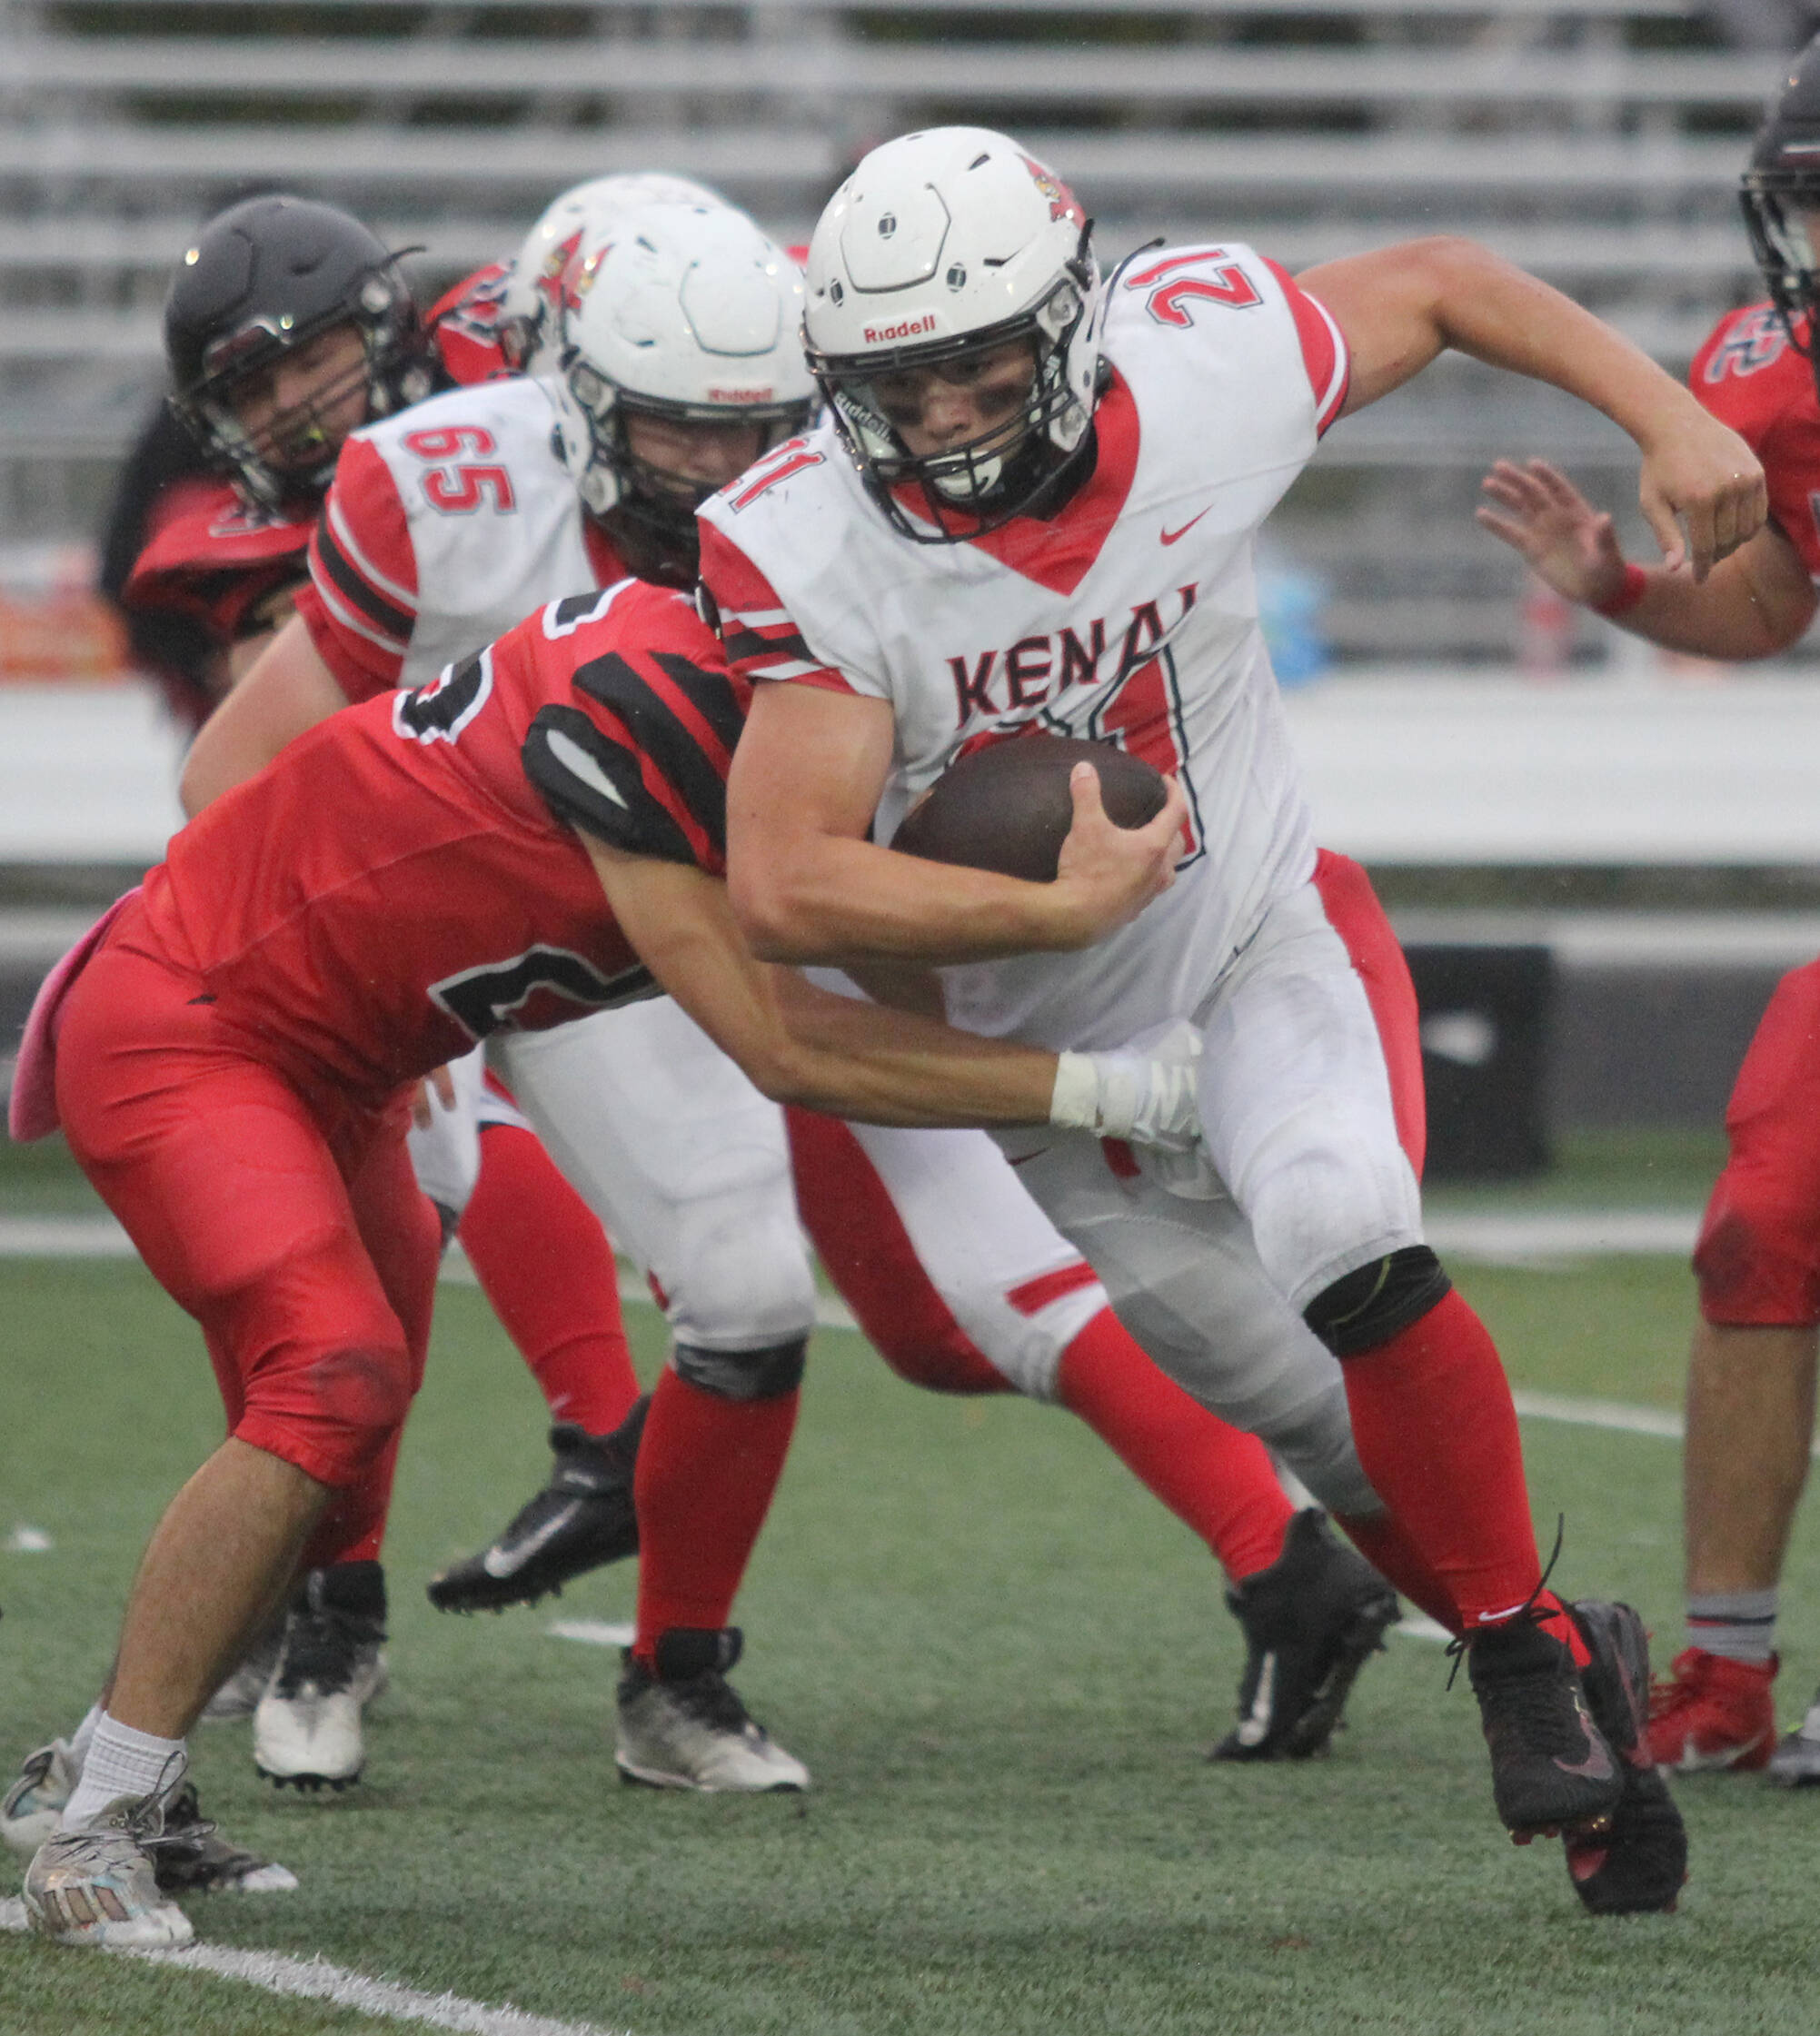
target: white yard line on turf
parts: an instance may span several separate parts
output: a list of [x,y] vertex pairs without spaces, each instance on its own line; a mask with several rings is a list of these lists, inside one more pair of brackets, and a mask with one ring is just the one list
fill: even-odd
[[[1428,1235],[1437,1248],[1467,1257],[1520,1263],[1527,1259],[1608,1256],[1681,1254],[1691,1248],[1698,1218],[1686,1211],[1535,1211],[1504,1216],[1444,1216],[1429,1223]],[[110,1217],[0,1217],[0,1256],[106,1257],[133,1256],[131,1244]],[[1513,1395],[1519,1415],[1679,1441],[1683,1433],[1681,1416],[1666,1409],[1518,1390]],[[818,1299],[817,1320],[823,1326],[851,1329],[857,1325],[838,1296],[824,1295]],[[649,1288],[638,1275],[627,1269],[621,1276],[621,1297],[633,1305],[654,1305]],[[474,1277],[456,1246],[444,1264],[444,1277],[470,1285]]]
[[588,1620],[557,1620],[546,1629],[550,1636],[572,1642],[604,1647],[630,1647],[633,1643],[635,1633],[633,1624]]
[[1512,1400],[1519,1416],[1676,1440],[1684,1439],[1684,1424],[1681,1415],[1668,1410],[1606,1401],[1513,1389]]
[[[1477,1259],[1512,1263],[1616,1256],[1684,1255],[1692,1248],[1699,1219],[1695,1212],[1666,1209],[1566,1209],[1481,1214],[1437,1212],[1427,1224],[1428,1240],[1442,1252]],[[104,1214],[0,1217],[0,1257],[131,1257],[132,1246],[118,1225]],[[472,1282],[472,1275],[456,1246],[444,1264],[444,1277]],[[626,1274],[622,1290],[627,1299],[649,1302],[649,1290],[636,1275]],[[850,1316],[831,1298],[824,1310],[824,1326],[850,1326]]]
[[[511,2006],[494,2007],[450,1993],[436,1995],[347,1971],[318,1958],[306,1961],[271,1952],[194,1944],[180,1950],[120,1952],[114,1955],[242,1981],[279,1995],[324,2001],[377,2017],[477,2036],[610,2036],[597,2025],[564,2021],[532,2014]],[[20,1932],[28,1929],[22,1899],[0,1900],[0,1930]]]
[[1490,1262],[1509,1264],[1616,1256],[1687,1256],[1694,1248],[1699,1223],[1698,1212],[1666,1209],[1562,1209],[1481,1213],[1429,1211],[1425,1221],[1426,1238],[1438,1253]]

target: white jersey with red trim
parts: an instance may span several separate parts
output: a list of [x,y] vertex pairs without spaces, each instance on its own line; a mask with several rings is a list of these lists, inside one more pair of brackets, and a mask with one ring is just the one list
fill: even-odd
[[427,682],[452,660],[471,655],[545,601],[592,589],[624,576],[613,548],[585,519],[573,482],[552,444],[557,412],[542,382],[525,377],[453,390],[353,434],[343,450],[310,549],[311,582],[297,603],[315,646],[352,699]]
[[829,420],[809,438],[780,450],[704,507],[703,571],[734,665],[750,677],[839,689],[890,701],[896,719],[896,760],[879,822],[886,839],[907,807],[965,748],[1030,727],[1115,742],[1181,778],[1191,810],[1178,884],[1127,930],[1083,956],[1028,958],[946,971],[955,1023],[1049,1044],[1112,1045],[1142,1024],[1192,1011],[1273,899],[1309,877],[1315,848],[1258,614],[1253,539],[1344,402],[1348,362],[1343,340],[1326,310],[1252,250],[1222,243],[1147,255],[1114,278],[1103,340],[1113,379],[1096,412],[1095,473],[1051,522],[1025,518],[968,542],[918,544],[895,532],[869,495]]

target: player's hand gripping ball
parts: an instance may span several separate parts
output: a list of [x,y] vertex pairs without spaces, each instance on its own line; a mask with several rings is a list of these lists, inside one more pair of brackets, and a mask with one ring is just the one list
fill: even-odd
[[1058,874],[1059,851],[1074,820],[1069,779],[1074,765],[1086,760],[1098,770],[1102,803],[1110,820],[1123,829],[1141,828],[1161,809],[1167,797],[1165,780],[1152,766],[1107,743],[1032,733],[987,746],[964,757],[944,772],[909,811],[889,846],[919,858],[980,869],[1033,881],[1053,881]]

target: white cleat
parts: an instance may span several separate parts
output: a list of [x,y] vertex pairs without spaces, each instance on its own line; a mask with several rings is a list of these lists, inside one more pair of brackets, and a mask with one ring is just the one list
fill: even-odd
[[618,1691],[616,1763],[624,1781],[650,1786],[709,1793],[801,1792],[811,1786],[805,1765],[776,1743],[748,1713],[722,1673],[739,1658],[742,1638],[736,1628],[717,1632],[672,1631],[658,1643],[659,1675],[654,1676],[628,1654]]
[[254,1754],[259,1773],[275,1784],[312,1791],[344,1789],[359,1780],[364,1763],[363,1704],[385,1683],[383,1585],[377,1563],[360,1563],[309,1572],[286,1616],[280,1665],[254,1713]]
[[0,1838],[15,1854],[29,1860],[56,1830],[63,1812],[79,1781],[80,1770],[66,1742],[59,1737],[28,1755],[0,1804]]
[[1820,1783],[1820,1696],[1816,1697],[1800,1726],[1784,1736],[1771,1755],[1766,1767],[1767,1778],[1774,1783],[1785,1787],[1810,1786]]
[[313,1791],[325,1786],[340,1792],[358,1781],[365,1762],[361,1708],[352,1688],[326,1689],[305,1679],[286,1691],[276,1685],[261,1700],[254,1717],[254,1757],[260,1774],[278,1785]]
[[55,1832],[40,1846],[27,1869],[23,1892],[28,1921],[37,1934],[63,1944],[120,1949],[159,1949],[184,1945],[194,1936],[188,1917],[159,1890],[154,1854],[164,1835],[164,1811],[159,1797],[117,1798],[92,1824],[75,1831]]

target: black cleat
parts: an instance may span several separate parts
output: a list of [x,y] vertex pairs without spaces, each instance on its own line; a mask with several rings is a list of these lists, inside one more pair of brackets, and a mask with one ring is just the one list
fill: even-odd
[[1277,1563],[1227,1592],[1228,1604],[1247,1634],[1248,1659],[1239,1691],[1238,1723],[1208,1755],[1216,1762],[1303,1759],[1327,1750],[1351,1687],[1370,1654],[1383,1648],[1383,1634],[1399,1616],[1396,1593],[1363,1558],[1337,1540],[1320,1510],[1308,1509],[1294,1515]]
[[440,1610],[465,1613],[534,1602],[579,1574],[634,1554],[640,1543],[632,1493],[636,1455],[651,1398],[641,1395],[617,1429],[594,1437],[574,1425],[559,1423],[550,1432],[554,1465],[550,1483],[531,1500],[487,1548],[439,1574],[426,1586],[431,1602]]
[[1517,1843],[1566,1832],[1591,1835],[1608,1831],[1626,1785],[1618,1756],[1595,1722],[1568,1648],[1551,1635],[1527,1611],[1507,1621],[1474,1630],[1466,1645],[1467,1661],[1492,1763],[1495,1801],[1499,1816]]
[[1622,1603],[1579,1601],[1570,1607],[1593,1655],[1581,1678],[1593,1719],[1620,1761],[1624,1789],[1607,1832],[1594,1835],[1567,1834],[1565,1846],[1569,1874],[1580,1901],[1590,1912],[1602,1915],[1672,1912],[1686,1878],[1688,1846],[1686,1825],[1650,1751],[1647,1728],[1650,1678],[1646,1634],[1636,1612]]
[[163,1835],[152,1855],[158,1891],[171,1896],[227,1890],[274,1892],[293,1890],[299,1883],[290,1871],[223,1838],[214,1823],[202,1815],[194,1784],[185,1782],[165,1803]]

